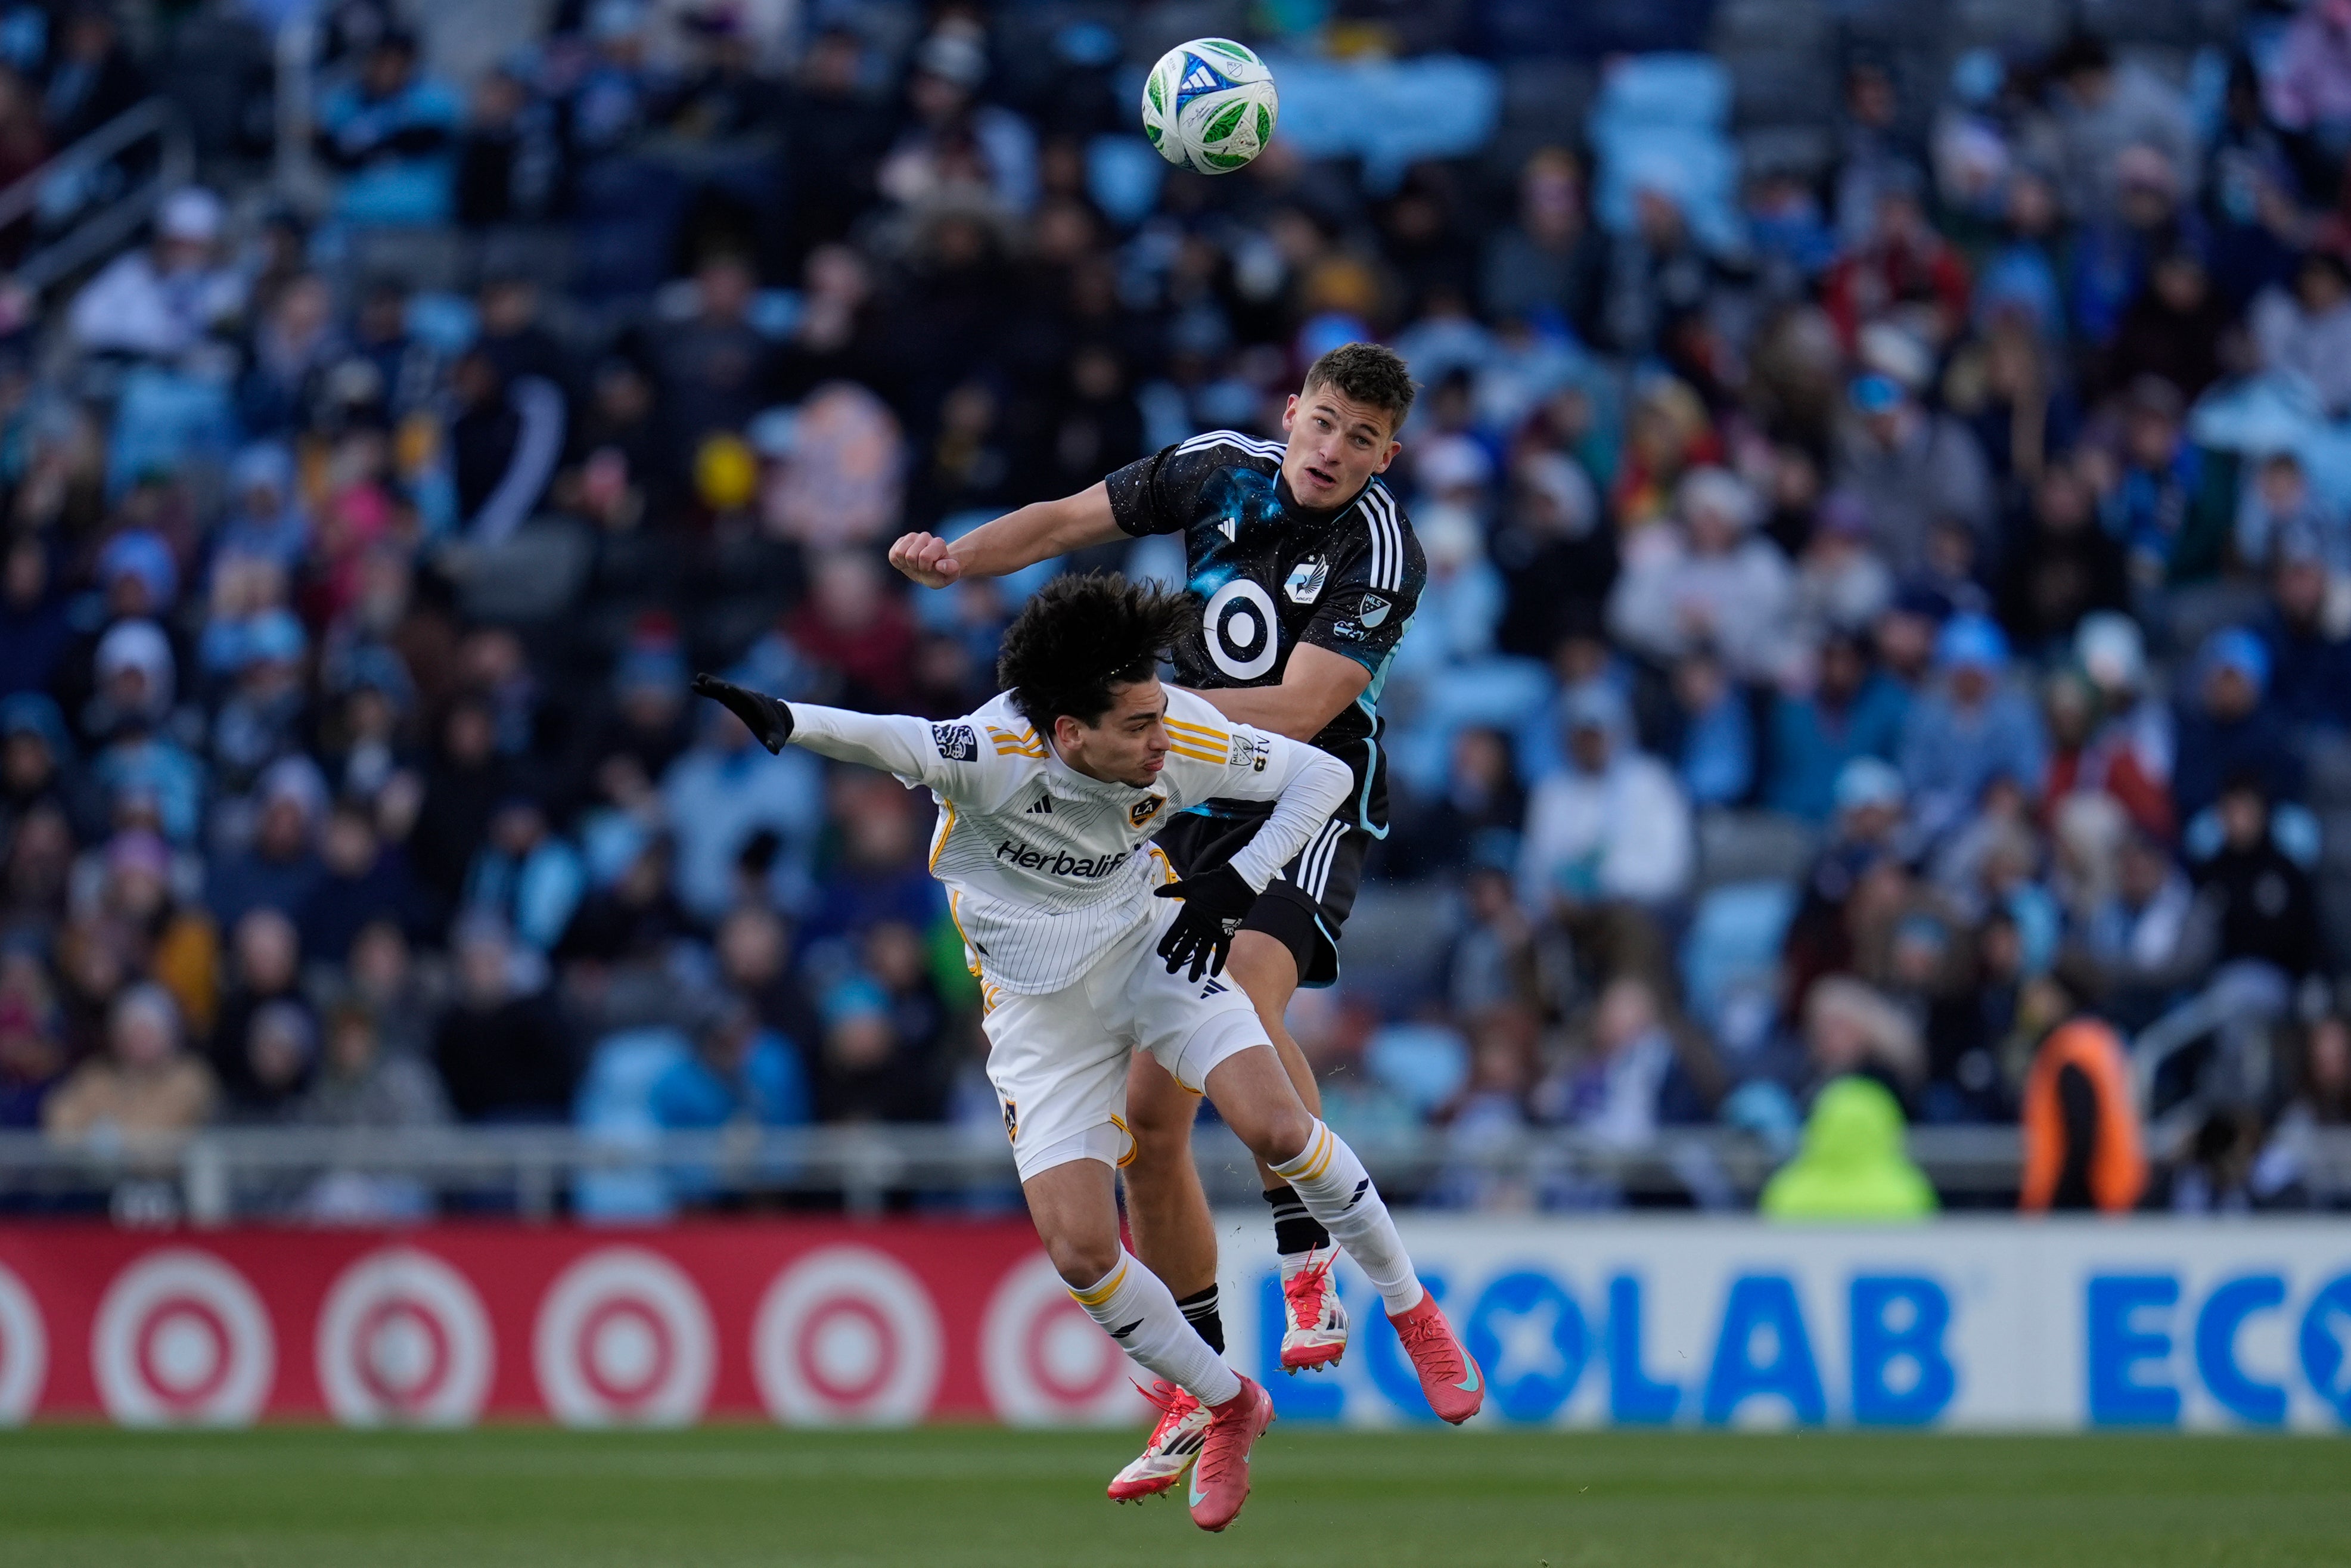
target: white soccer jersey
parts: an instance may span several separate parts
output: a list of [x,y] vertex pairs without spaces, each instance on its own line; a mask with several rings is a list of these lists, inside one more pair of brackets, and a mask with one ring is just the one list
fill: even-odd
[[1194,694],[1169,686],[1166,723],[1173,745],[1159,778],[1143,788],[1092,779],[1063,763],[1004,695],[963,719],[941,723],[793,703],[794,743],[835,758],[875,767],[932,790],[941,808],[930,851],[930,869],[949,889],[951,910],[976,965],[988,982],[1010,994],[1040,995],[1071,986],[1115,941],[1152,912],[1152,890],[1168,876],[1149,840],[1172,815],[1211,799],[1275,800],[1275,810],[1230,864],[1260,892],[1347,796],[1353,780],[1345,765],[1311,747],[1227,720]]

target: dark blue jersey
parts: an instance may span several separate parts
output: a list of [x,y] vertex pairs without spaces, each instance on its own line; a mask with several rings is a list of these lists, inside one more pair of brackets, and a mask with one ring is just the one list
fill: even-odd
[[[1378,838],[1386,835],[1386,779],[1377,705],[1395,651],[1412,617],[1426,579],[1425,559],[1401,507],[1376,476],[1349,505],[1331,512],[1300,507],[1280,478],[1283,445],[1217,430],[1169,447],[1112,473],[1106,482],[1114,520],[1129,535],[1183,534],[1191,590],[1205,604],[1201,627],[1174,650],[1178,683],[1207,690],[1279,685],[1294,647],[1307,643],[1358,662],[1371,674],[1367,689],[1312,741],[1355,770],[1356,791],[1335,818]],[[1217,814],[1261,815],[1263,806],[1217,803]]]

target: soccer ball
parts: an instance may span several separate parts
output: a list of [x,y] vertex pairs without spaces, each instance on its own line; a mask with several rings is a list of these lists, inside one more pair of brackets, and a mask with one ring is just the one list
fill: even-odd
[[1199,38],[1181,45],[1161,57],[1145,79],[1141,108],[1144,129],[1152,143],[1167,162],[1211,175],[1230,172],[1250,162],[1270,141],[1280,104],[1270,71],[1254,51],[1224,38]]

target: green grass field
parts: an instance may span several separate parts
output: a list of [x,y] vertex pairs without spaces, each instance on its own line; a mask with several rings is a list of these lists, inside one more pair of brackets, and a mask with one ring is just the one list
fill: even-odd
[[1259,1449],[1249,1509],[1222,1538],[1195,1531],[1177,1502],[1119,1509],[1102,1500],[1101,1483],[1131,1449],[1124,1435],[1019,1434],[974,1429],[840,1435],[735,1427],[649,1436],[496,1429],[454,1435],[369,1435],[300,1427],[214,1435],[128,1434],[96,1428],[45,1428],[0,1434],[0,1562],[10,1568],[430,1564],[728,1568],[735,1564],[1028,1568],[1061,1564],[1510,1565],[1513,1568],[1834,1568],[1837,1565],[2329,1565],[2351,1563],[2351,1445],[2326,1439],[1683,1435],[1353,1434],[1276,1427]]

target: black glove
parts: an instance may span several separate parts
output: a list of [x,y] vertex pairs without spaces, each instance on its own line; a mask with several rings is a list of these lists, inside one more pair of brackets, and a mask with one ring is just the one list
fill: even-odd
[[705,674],[695,674],[691,688],[697,695],[715,699],[738,716],[770,754],[779,754],[796,727],[791,711],[784,701],[761,694]]
[[1189,961],[1189,979],[1222,973],[1233,936],[1259,896],[1236,870],[1228,863],[1191,877],[1157,887],[1156,897],[1183,899],[1184,907],[1155,949],[1172,975]]

